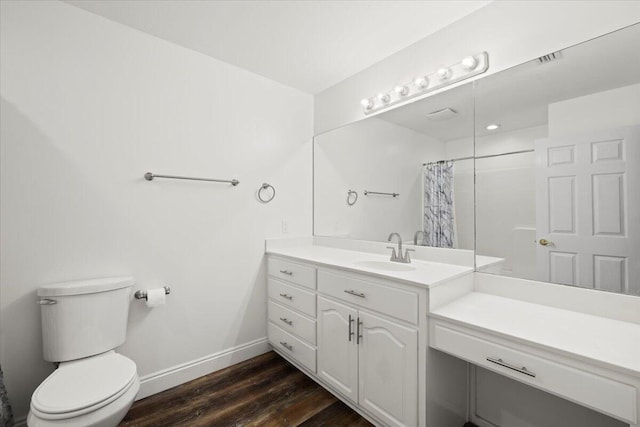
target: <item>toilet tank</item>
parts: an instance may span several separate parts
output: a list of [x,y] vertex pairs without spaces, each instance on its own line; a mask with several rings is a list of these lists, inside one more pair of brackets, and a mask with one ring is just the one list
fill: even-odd
[[59,283],[43,286],[38,289],[39,302],[41,309],[44,360],[54,362],[69,361],[94,355],[114,349],[125,342],[129,307],[134,280],[130,277],[116,277]]

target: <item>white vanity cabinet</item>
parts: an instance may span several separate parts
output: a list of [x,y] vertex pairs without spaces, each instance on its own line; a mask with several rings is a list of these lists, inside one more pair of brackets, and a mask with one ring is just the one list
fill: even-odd
[[318,353],[318,376],[353,403],[358,403],[358,347],[356,333],[356,323],[358,319],[358,312],[356,308],[321,297],[318,298],[318,342],[320,351]]
[[376,424],[382,426],[413,427],[426,424],[425,408],[426,324],[427,289],[382,278],[310,263],[304,263],[271,255],[268,259],[268,307],[269,317],[268,338],[275,350]]
[[[510,278],[499,278],[475,273],[473,286],[443,304],[430,310],[429,341],[431,347],[481,367],[601,413],[632,426],[640,426],[640,325],[637,321],[639,306],[635,297],[594,292],[587,289],[559,287],[555,285]],[[431,294],[432,303],[439,298],[436,292]],[[451,297],[454,293],[451,286],[448,291]]]
[[[352,402],[357,403],[390,426],[417,426],[418,366],[417,354],[418,340],[417,320],[418,300],[417,292],[375,283],[369,279],[329,270],[319,269],[318,274],[318,375]],[[412,320],[415,325],[407,325],[406,320]],[[392,316],[405,320],[393,320]]]
[[319,296],[318,301],[318,376],[351,401],[358,404],[369,411],[388,425],[399,426],[417,426],[418,369],[417,360],[418,330],[350,305],[341,303]]
[[311,372],[316,372],[316,305],[315,280],[316,276],[315,267],[270,257],[267,264],[268,276],[268,340],[280,352],[292,358]]

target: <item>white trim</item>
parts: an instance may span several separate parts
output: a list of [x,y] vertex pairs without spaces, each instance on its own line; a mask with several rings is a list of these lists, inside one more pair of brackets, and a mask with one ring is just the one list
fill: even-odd
[[24,417],[16,418],[14,420],[14,427],[27,427],[26,420],[27,416],[22,416]]
[[469,415],[468,419],[479,427],[500,427],[480,417],[477,413],[477,367],[469,362],[469,392],[470,396],[469,403]]
[[270,351],[266,336],[235,347],[228,349],[163,370],[144,376],[140,378],[141,385],[136,400],[139,400],[149,396],[179,385],[208,374],[244,361]]

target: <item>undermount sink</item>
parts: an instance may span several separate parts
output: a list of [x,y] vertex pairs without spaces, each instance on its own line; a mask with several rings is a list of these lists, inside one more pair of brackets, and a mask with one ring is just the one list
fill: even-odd
[[388,261],[375,261],[372,260],[368,261],[358,261],[353,264],[362,267],[381,270],[390,271],[411,271],[416,269],[415,267],[409,264],[405,264]]

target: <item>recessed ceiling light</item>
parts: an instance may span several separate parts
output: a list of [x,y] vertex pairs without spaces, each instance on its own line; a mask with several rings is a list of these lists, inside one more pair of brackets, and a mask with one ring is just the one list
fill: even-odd
[[485,127],[487,128],[485,129],[490,130],[495,130],[499,128],[500,126],[500,124],[491,124]]

